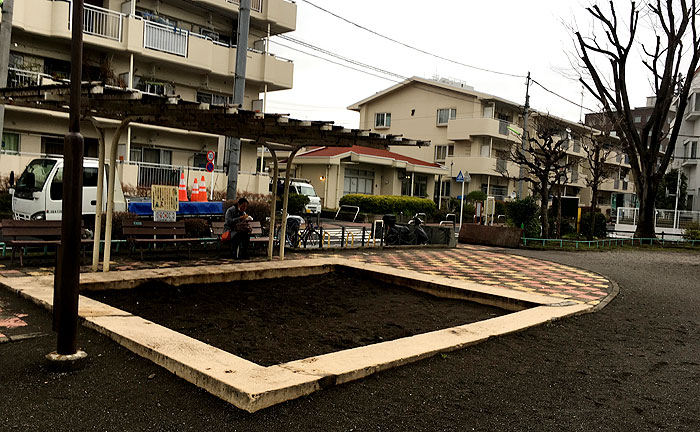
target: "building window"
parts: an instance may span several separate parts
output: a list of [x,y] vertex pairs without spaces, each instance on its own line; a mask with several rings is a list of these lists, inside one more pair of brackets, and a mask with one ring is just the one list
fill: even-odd
[[640,116],[634,116],[634,123],[641,123],[642,121],[642,117]]
[[579,140],[574,140],[573,150],[577,153],[581,151],[581,145]]
[[230,105],[233,104],[233,100],[232,96],[227,96],[218,94],[202,92],[197,91],[196,98],[197,102],[202,103],[206,103],[211,105],[220,106]]
[[448,108],[444,109],[437,109],[437,126],[447,125],[449,120],[453,120],[456,119],[456,112],[458,111],[454,108]]
[[207,153],[195,153],[193,159],[193,167],[202,168],[206,168],[206,167],[208,163]]
[[344,195],[351,194],[373,194],[374,176],[374,172],[370,171],[353,169],[345,169],[344,184]]
[[170,83],[149,79],[142,77],[138,76],[134,76],[134,81],[133,85],[135,89],[140,90],[143,92],[148,93],[164,96],[171,96],[175,94],[175,87]]
[[448,181],[435,182],[434,191],[434,199],[436,203],[440,196],[443,198],[451,196],[451,180],[446,180]]
[[427,197],[427,189],[428,177],[425,175],[415,175],[414,173],[415,178],[413,188],[413,196],[420,197]]
[[131,161],[148,163],[148,164],[171,165],[172,161],[172,151],[145,147],[132,147],[130,155]]
[[2,144],[1,148],[2,152],[7,153],[15,154],[20,152],[20,135],[16,133],[3,132],[2,137]]
[[435,161],[445,161],[446,157],[452,157],[454,154],[454,145],[436,145],[435,148]]
[[391,125],[391,113],[376,113],[375,116],[375,128],[389,128]]

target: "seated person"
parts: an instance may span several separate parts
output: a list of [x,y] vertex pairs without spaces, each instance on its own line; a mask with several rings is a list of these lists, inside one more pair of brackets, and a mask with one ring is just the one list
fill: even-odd
[[248,227],[243,228],[242,223],[253,219],[246,213],[248,202],[246,198],[240,198],[237,203],[226,211],[225,218],[225,230],[230,232],[232,254],[236,258],[248,259],[248,249],[250,241],[250,233]]

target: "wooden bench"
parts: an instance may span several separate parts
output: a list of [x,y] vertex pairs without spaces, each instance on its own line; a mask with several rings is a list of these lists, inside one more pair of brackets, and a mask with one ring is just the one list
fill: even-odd
[[129,221],[124,223],[123,228],[123,233],[127,240],[132,246],[132,251],[138,244],[141,258],[144,259],[144,245],[169,244],[174,244],[178,250],[180,244],[186,244],[189,256],[191,259],[191,247],[192,243],[200,243],[201,239],[186,237],[185,221],[171,222],[137,221]]
[[[13,263],[16,250],[19,248],[20,252],[19,256],[20,262],[20,266],[23,266],[23,257],[29,247],[47,247],[51,246],[57,248],[61,243],[61,221],[31,220],[17,220],[7,219],[2,221],[2,235],[6,240],[6,244],[10,246],[12,250],[11,257],[11,263]],[[81,239],[82,246],[91,245],[94,241],[91,239]]]
[[[251,244],[253,247],[257,244],[267,244],[269,241],[269,236],[263,236],[263,233],[261,223],[258,221],[250,221],[249,224],[251,228],[250,239]],[[221,237],[225,230],[225,222],[218,222],[214,221],[216,222],[212,222],[211,227],[213,236],[219,239],[219,245],[221,245]]]

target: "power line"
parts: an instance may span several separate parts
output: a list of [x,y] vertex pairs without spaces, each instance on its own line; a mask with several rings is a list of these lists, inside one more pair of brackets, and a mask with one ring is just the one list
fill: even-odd
[[276,41],[270,41],[278,45],[297,52],[313,57],[335,64],[339,66],[347,68],[352,70],[379,78],[390,81],[395,83],[399,83],[402,81],[397,81],[393,79],[370,72],[360,69],[328,59],[296,48],[294,48]]
[[526,75],[520,75],[504,72],[494,70],[472,65],[464,63],[435,54],[389,37],[352,21],[313,3],[307,0],[300,0],[306,3],[349,24],[387,40],[413,50],[432,57],[455,64],[480,71],[516,78],[526,78]]
[[595,111],[569,99],[549,89],[534,79],[531,79],[532,82],[547,92],[565,101],[578,107],[586,110],[590,112],[595,112]]

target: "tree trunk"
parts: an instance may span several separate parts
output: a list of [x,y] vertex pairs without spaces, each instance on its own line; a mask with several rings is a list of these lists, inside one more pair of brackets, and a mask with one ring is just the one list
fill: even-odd
[[591,220],[589,232],[587,234],[587,238],[589,241],[593,239],[594,235],[594,231],[596,214],[596,210],[598,202],[597,193],[598,195],[598,186],[599,185],[595,184],[591,186],[592,191],[591,200],[591,208],[590,210]]
[[562,210],[562,190],[563,186],[561,184],[559,185],[558,186],[558,192],[557,225],[557,238],[561,239]]
[[639,182],[637,193],[640,202],[639,215],[637,222],[637,227],[634,235],[638,238],[656,238],[655,229],[655,200],[657,187],[647,182]]
[[547,186],[544,184],[542,184],[540,189],[541,199],[541,203],[540,207],[542,232],[542,238],[549,238],[548,208],[548,198],[549,192]]

